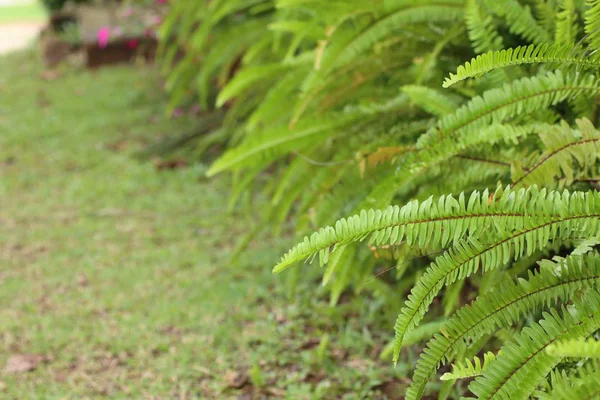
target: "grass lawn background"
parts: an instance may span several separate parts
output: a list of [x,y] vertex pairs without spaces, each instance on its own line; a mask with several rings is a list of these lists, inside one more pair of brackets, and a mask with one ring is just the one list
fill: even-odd
[[[406,364],[394,370],[389,359],[378,360],[383,346],[391,339],[395,312],[383,308],[384,302],[364,296],[345,296],[339,307],[331,308],[318,280],[318,266],[302,267],[299,285],[290,297],[289,273],[273,277],[270,267],[293,242],[293,237],[259,237],[235,264],[229,257],[239,238],[253,226],[254,220],[246,208],[227,213],[229,185],[227,177],[205,180],[206,165],[195,161],[185,168],[158,171],[153,162],[136,158],[137,152],[158,139],[192,131],[198,122],[194,115],[169,120],[164,115],[164,100],[157,76],[151,68],[121,67],[94,72],[72,71],[55,80],[43,81],[36,56],[27,52],[0,58],[0,329],[0,367],[19,355],[37,355],[45,360],[28,372],[14,373],[0,370],[0,399],[70,399],[93,398],[134,399],[287,398],[291,399],[380,398],[397,396],[406,385]],[[251,200],[254,208],[268,207],[267,201],[258,197]]]
[[31,21],[34,22],[43,21],[47,16],[47,12],[39,2],[35,1],[27,4],[17,5],[0,6],[0,23],[15,22],[27,22]]

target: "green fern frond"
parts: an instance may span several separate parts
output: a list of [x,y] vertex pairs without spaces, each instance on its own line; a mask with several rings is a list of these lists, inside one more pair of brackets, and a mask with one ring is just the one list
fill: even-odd
[[478,0],[467,0],[465,11],[465,20],[468,30],[468,34],[474,50],[477,54],[503,49],[503,39],[498,33],[497,28],[493,22],[493,19],[491,15],[485,15],[478,2]]
[[526,171],[519,170],[514,180],[513,187],[516,188],[536,184],[541,185],[552,183],[560,172],[565,177],[565,184],[571,184],[578,176],[574,171],[578,169],[584,173],[590,167],[597,164],[600,154],[600,134],[587,119],[577,120],[578,131],[572,130],[564,120],[560,125],[550,126],[539,135],[546,146],[546,151],[540,155],[538,161]]
[[541,27],[551,34],[555,31],[556,19],[556,0],[533,0],[532,3],[533,14]]
[[577,21],[577,17],[574,0],[562,0],[559,6],[561,10],[556,13],[557,21],[556,19],[555,43],[562,44],[571,44],[575,43],[578,33],[579,27]]
[[247,67],[237,74],[220,92],[216,102],[216,106],[220,107],[243,91],[257,82],[264,80],[272,80],[279,76],[283,73],[290,69],[290,65],[279,63],[273,63]]
[[284,124],[289,120],[289,114],[284,112],[280,106],[290,99],[295,97],[297,89],[301,83],[302,77],[311,66],[305,65],[301,68],[296,68],[293,72],[280,77],[278,81],[266,92],[264,98],[253,113],[249,116],[247,124],[248,131],[252,131],[260,127]]
[[422,135],[417,142],[417,147],[433,152],[445,152],[446,141],[440,144],[443,138],[448,141],[459,139],[458,135],[463,135],[488,126],[494,123],[501,123],[517,115],[524,116],[539,110],[543,110],[562,101],[571,99],[583,93],[596,93],[600,91],[600,87],[597,79],[590,75],[578,75],[572,74],[564,75],[559,71],[545,75],[524,78],[505,85],[501,88],[493,89],[484,92],[482,96],[475,97],[452,114],[446,116],[439,121],[436,127],[432,128]]
[[401,88],[403,93],[407,94],[413,104],[418,106],[432,115],[441,116],[454,112],[457,107],[457,103],[445,95],[429,87],[417,85],[406,85]]
[[522,126],[506,123],[493,123],[488,126],[475,130],[469,130],[460,135],[443,137],[430,148],[425,148],[418,152],[411,166],[411,172],[416,172],[419,168],[428,167],[446,160],[451,157],[455,157],[472,148],[482,145],[488,146],[500,143],[511,144],[518,143],[519,140],[537,132],[541,132],[550,127],[552,125],[537,123],[526,124]]
[[394,328],[396,335],[395,362],[397,362],[404,335],[420,323],[434,299],[444,286],[466,278],[480,269],[485,272],[499,267],[508,263],[512,259],[518,259],[526,254],[529,255],[547,245],[550,241],[567,239],[577,237],[595,235],[600,224],[600,220],[595,215],[577,216],[573,215],[567,218],[562,217],[553,221],[540,218],[532,218],[538,221],[511,232],[501,234],[502,230],[496,232],[494,239],[488,242],[475,240],[471,238],[466,242],[459,243],[435,260],[415,285],[398,317]]
[[549,44],[545,43],[538,45],[531,44],[524,46],[496,51],[490,51],[484,54],[481,54],[462,65],[458,67],[456,73],[451,73],[444,81],[442,87],[447,88],[461,81],[471,78],[479,77],[494,70],[513,66],[531,64],[551,64],[549,65],[563,68],[569,66],[573,66],[581,70],[594,69],[600,68],[600,57],[597,53],[591,54],[586,53],[582,48],[572,44]]
[[570,254],[577,255],[583,255],[589,253],[593,251],[595,246],[598,246],[600,243],[600,237],[594,237],[584,240],[577,244],[577,245]]
[[476,339],[494,331],[503,326],[510,326],[526,315],[534,313],[542,307],[548,307],[561,301],[566,302],[581,288],[599,287],[600,283],[600,254],[594,253],[583,256],[571,256],[557,263],[547,261],[537,273],[529,272],[528,280],[520,279],[514,281],[510,279],[500,283],[498,287],[480,296],[472,303],[458,310],[427,344],[417,363],[411,385],[407,392],[407,400],[413,400],[421,397],[427,383],[441,364],[459,354],[469,339]]
[[484,361],[482,362],[479,357],[474,357],[473,361],[465,358],[464,363],[456,363],[452,365],[452,372],[446,373],[439,378],[442,380],[452,380],[472,378],[483,374],[484,370],[488,367],[490,363],[496,360],[496,355],[492,352],[486,352],[483,357]]
[[590,289],[583,298],[576,301],[574,307],[563,309],[562,317],[554,310],[544,314],[544,319],[538,323],[525,328],[516,338],[514,342],[504,345],[501,349],[501,353],[494,362],[490,364],[481,377],[477,377],[468,387],[479,399],[527,399],[536,387],[561,360],[561,356],[554,356],[545,351],[553,342],[587,337],[600,328],[600,293]]
[[402,27],[409,24],[456,21],[461,18],[463,14],[463,6],[462,1],[456,0],[425,0],[416,2],[407,2],[408,4],[396,10],[390,14],[377,20],[371,25],[357,35],[349,42],[344,47],[337,56],[333,65],[339,67],[347,64],[358,57],[362,53],[371,48],[377,43]]
[[588,42],[590,47],[594,50],[598,50],[600,47],[600,0],[586,0],[586,4],[589,8],[585,13],[585,28],[586,38]]
[[586,377],[585,379],[579,379],[569,387],[558,387],[552,391],[550,399],[554,400],[593,399],[598,399],[600,396],[600,391],[598,387],[598,381],[600,381],[600,373],[595,375]]
[[[274,269],[275,273],[281,272],[296,263],[319,254],[322,264],[326,263],[330,253],[342,245],[363,240],[371,235],[370,242],[378,246],[384,244],[394,244],[406,240],[409,245],[417,245],[421,247],[438,245],[444,247],[452,242],[457,243],[466,234],[477,235],[492,227],[499,233],[514,232],[519,229],[535,228],[540,223],[558,223],[578,216],[569,214],[567,208],[571,204],[585,205],[590,212],[600,207],[600,194],[591,192],[585,193],[577,192],[571,193],[540,190],[534,187],[527,190],[498,192],[490,197],[488,191],[472,193],[468,200],[463,192],[457,199],[452,196],[442,196],[435,202],[432,197],[423,202],[413,201],[402,207],[391,206],[384,210],[370,210],[336,222],[335,226],[326,227],[308,237],[285,254]],[[587,214],[583,214],[580,218],[586,218]],[[555,235],[557,228],[552,228]]]
[[272,152],[285,153],[291,149],[299,149],[299,144],[308,138],[319,135],[324,135],[331,130],[340,128],[357,120],[357,116],[343,116],[338,118],[330,118],[324,121],[311,121],[304,126],[298,126],[294,131],[290,131],[287,127],[276,127],[255,137],[236,148],[230,150],[218,159],[211,167],[207,173],[208,176],[212,176],[225,170],[230,169],[250,160],[260,157],[267,152]]
[[348,107],[340,113],[328,113],[324,118],[302,121],[293,128],[279,125],[262,132],[255,131],[241,144],[222,155],[211,167],[207,173],[208,177],[223,171],[260,164],[265,166],[291,151],[302,151],[306,146],[313,147],[333,136],[343,134],[349,136],[351,131],[361,131],[361,128],[373,121],[381,121],[382,116],[405,108],[408,100],[407,95],[402,94],[381,103],[373,102],[354,107]]
[[508,26],[510,32],[521,36],[529,42],[536,44],[551,43],[552,41],[549,33],[538,24],[529,7],[525,5],[521,5],[517,0],[505,0],[501,1],[493,0],[484,0],[485,6],[491,10],[497,15],[506,19]]
[[[431,322],[425,323],[413,330],[406,336],[403,346],[409,346],[423,342],[426,339],[437,333],[443,325],[445,325],[446,321],[442,319],[443,320],[436,320]],[[384,348],[379,355],[379,359],[389,361],[392,355],[394,345],[394,341],[390,341]]]
[[546,349],[550,355],[564,357],[594,357],[596,358],[600,357],[600,342],[595,340],[589,340],[574,339],[555,343]]
[[545,388],[545,391],[537,391],[534,395],[541,400],[552,400],[597,399],[600,395],[600,387],[597,385],[600,380],[600,364],[595,360],[590,360],[573,371],[558,370],[552,371],[550,375],[551,387]]
[[[374,210],[364,211],[347,219],[341,219],[332,227],[323,228],[293,248],[285,255],[274,269],[275,273],[281,272],[295,263],[320,254],[322,264],[326,263],[330,251],[335,251],[339,246],[362,240],[372,234],[371,242],[377,246],[384,244],[394,245],[405,239],[412,245],[416,239],[416,234],[425,227],[425,229],[438,232],[435,239],[443,245],[447,245],[451,239],[460,237],[469,230],[477,230],[479,225],[484,221],[493,217],[497,217],[501,219],[524,215],[518,214],[505,215],[494,210],[488,207],[488,199],[489,193],[485,191],[482,193],[474,192],[469,200],[467,209],[465,195],[461,194],[457,200],[451,196],[442,196],[436,204],[431,198],[424,202],[413,201],[401,208],[397,206],[389,207],[385,210]],[[453,220],[465,220],[465,224],[460,224],[461,230],[450,236],[450,229],[454,225]],[[443,230],[444,236],[438,234]],[[430,224],[431,228],[426,226]]]

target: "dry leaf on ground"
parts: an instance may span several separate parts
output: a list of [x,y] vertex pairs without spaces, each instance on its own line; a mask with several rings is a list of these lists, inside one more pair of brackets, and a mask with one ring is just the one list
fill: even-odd
[[10,373],[19,373],[24,372],[31,371],[37,368],[39,364],[48,360],[46,356],[41,355],[29,354],[23,354],[21,355],[14,355],[9,358],[5,367],[5,372]]

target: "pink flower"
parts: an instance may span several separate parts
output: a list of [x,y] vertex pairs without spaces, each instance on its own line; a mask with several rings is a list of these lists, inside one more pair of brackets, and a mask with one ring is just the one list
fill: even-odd
[[135,39],[130,39],[132,40],[128,40],[127,43],[128,48],[132,49],[136,49],[137,48],[139,44],[139,40]]
[[103,27],[97,31],[97,42],[99,47],[103,49],[107,47],[109,41],[110,35],[110,29],[107,27]]
[[177,108],[173,110],[172,116],[177,118],[182,116],[186,114],[184,112],[182,108]]
[[165,4],[167,3],[167,0],[156,0],[157,4],[162,4],[160,5]]

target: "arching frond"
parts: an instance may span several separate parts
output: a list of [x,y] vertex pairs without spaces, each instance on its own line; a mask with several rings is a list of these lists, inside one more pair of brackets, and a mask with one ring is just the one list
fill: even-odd
[[532,7],[533,13],[540,26],[544,29],[551,34],[555,31],[557,7],[557,2],[561,0],[534,0],[529,3]]
[[229,100],[233,98],[256,82],[263,80],[272,80],[276,77],[291,68],[290,65],[277,63],[265,64],[246,68],[235,76],[220,92],[216,102],[217,107],[221,107]]
[[595,360],[591,360],[581,366],[573,371],[558,370],[552,371],[550,375],[551,385],[546,391],[539,391],[535,393],[536,398],[543,400],[565,400],[582,399],[590,400],[598,398],[600,394],[600,389],[598,385],[600,378],[600,364]]
[[454,112],[457,107],[457,102],[445,95],[431,88],[418,85],[406,85],[401,88],[403,93],[407,94],[413,104],[418,106],[432,115],[442,116]]
[[600,47],[600,1],[596,0],[586,0],[586,3],[589,8],[585,13],[585,31],[587,40],[590,46],[594,50],[598,50]]
[[593,357],[597,358],[600,357],[600,342],[595,340],[572,339],[572,340],[558,342],[548,346],[547,351],[550,355],[564,357]]
[[546,147],[546,151],[540,155],[534,165],[525,170],[519,169],[514,176],[514,187],[527,186],[534,184],[542,185],[552,183],[562,173],[566,184],[571,184],[577,176],[576,169],[585,172],[590,167],[596,164],[600,156],[600,134],[587,119],[577,120],[578,130],[572,130],[564,120],[561,125],[550,126],[539,134]]
[[597,53],[589,54],[575,44],[549,44],[545,43],[538,45],[529,45],[495,51],[490,51],[484,54],[479,55],[457,68],[456,73],[450,73],[443,83],[442,87],[447,88],[461,81],[471,78],[479,77],[494,70],[514,66],[532,64],[549,64],[558,68],[575,67],[579,70],[594,69],[600,69],[600,55]]
[[465,347],[468,339],[476,339],[503,326],[510,326],[526,315],[534,313],[542,307],[548,307],[560,301],[566,302],[581,288],[599,287],[600,283],[600,255],[594,253],[583,256],[572,256],[557,263],[548,261],[537,273],[529,272],[528,280],[520,279],[514,282],[511,278],[499,284],[497,288],[480,296],[471,304],[459,309],[427,344],[417,363],[412,382],[407,392],[407,399],[416,399],[421,396],[427,383],[441,364],[451,359]]
[[[600,116],[600,51],[600,2],[596,0],[433,0],[214,0],[180,0],[163,28],[177,45],[166,50],[166,65],[173,65],[167,84],[174,104],[193,99],[210,108],[223,104],[222,142],[229,145],[209,170],[209,175],[231,170],[235,176],[233,197],[251,198],[248,192],[260,183],[262,194],[272,200],[268,208],[260,211],[260,224],[276,236],[293,214],[295,234],[302,236],[320,226],[327,226],[305,238],[280,259],[274,273],[318,256],[332,306],[348,289],[369,290],[378,303],[400,309],[395,326],[395,339],[386,349],[398,363],[400,350],[430,337],[415,366],[413,379],[405,397],[410,400],[423,398],[426,386],[443,365],[458,361],[441,386],[439,397],[467,395],[464,381],[452,389],[453,379],[472,379],[471,396],[514,400],[531,396],[589,396],[588,375],[575,373],[593,362],[589,357],[563,360],[564,356],[596,352],[596,342],[582,342],[599,328],[600,257],[597,244],[600,233],[600,134],[594,127]],[[369,279],[376,272],[392,267],[397,261],[395,280]],[[473,359],[503,346],[500,355]],[[406,293],[415,284],[400,308],[397,293]],[[441,82],[452,91],[440,92],[434,87]],[[268,178],[260,175],[269,166]],[[369,240],[369,246],[354,245]]]
[[208,177],[241,164],[249,160],[260,158],[269,152],[279,154],[286,153],[291,149],[300,149],[299,144],[312,136],[325,135],[332,130],[340,128],[351,123],[356,120],[357,116],[343,116],[335,119],[333,118],[323,121],[311,121],[304,126],[298,126],[294,131],[290,131],[286,126],[279,126],[252,138],[240,146],[227,152],[213,164],[207,173]]
[[482,362],[479,357],[475,357],[473,360],[465,359],[464,363],[456,363],[452,365],[452,371],[441,376],[440,380],[451,380],[471,378],[482,375],[484,371],[489,365],[492,362],[496,360],[496,354],[490,352],[486,352],[483,357],[484,361]]
[[489,146],[500,143],[515,143],[524,138],[537,132],[541,132],[550,127],[550,125],[546,124],[533,123],[520,126],[515,124],[491,123],[490,125],[472,130],[466,130],[458,134],[445,137],[433,144],[431,148],[424,148],[419,151],[412,163],[411,167],[412,171],[416,171],[419,167],[429,167],[435,164],[456,156],[476,146],[485,145]]
[[[480,269],[484,272],[494,269],[506,264],[512,259],[520,258],[542,248],[552,240],[595,235],[600,224],[600,220],[595,216],[584,217],[572,216],[564,220],[544,221],[540,219],[532,224],[508,233],[501,234],[488,241],[482,241],[470,239],[455,246],[437,258],[426,271],[415,285],[399,315],[395,324],[396,342],[395,360],[397,361],[401,345],[406,332],[417,326],[429,308],[434,299],[444,286],[466,278]],[[588,229],[590,222],[593,229]]]
[[420,149],[435,148],[437,142],[444,138],[455,137],[458,132],[468,132],[488,126],[492,123],[500,123],[516,115],[524,116],[538,110],[544,109],[565,100],[571,99],[583,93],[597,93],[600,89],[597,79],[590,75],[564,75],[559,71],[547,75],[524,78],[505,85],[501,88],[488,90],[481,96],[475,97],[452,114],[446,116],[440,120],[436,127],[431,129],[419,138],[417,145]]
[[503,38],[498,34],[497,28],[494,23],[491,15],[486,15],[479,4],[478,0],[467,0],[465,11],[465,20],[468,30],[468,34],[474,50],[477,54],[503,49]]
[[[593,210],[600,209],[600,194],[591,192],[586,193],[548,192],[532,188],[516,192],[510,191],[498,192],[490,197],[488,192],[473,192],[468,200],[463,192],[457,199],[451,196],[442,196],[435,202],[432,197],[421,203],[414,201],[402,207],[389,207],[385,210],[370,210],[339,221],[333,226],[321,229],[289,251],[275,268],[273,272],[280,272],[297,262],[319,254],[322,263],[326,263],[330,253],[342,245],[363,240],[369,236],[375,245],[392,244],[405,240],[408,244],[422,247],[435,245],[446,246],[452,241],[456,243],[466,234],[477,235],[491,228],[500,233],[512,233],[522,229],[534,229],[541,225],[559,223],[579,216],[567,214],[568,205],[585,205],[590,214],[582,214],[581,218],[594,215]],[[557,234],[556,227],[551,229]],[[532,235],[526,234],[529,239]]]
[[576,42],[579,27],[577,19],[575,4],[575,0],[561,0],[559,5],[560,9],[556,14],[557,18],[555,36],[555,43],[564,44],[572,44]]
[[536,44],[551,43],[551,38],[547,31],[542,28],[537,22],[533,16],[529,7],[525,5],[521,5],[517,0],[505,0],[501,1],[493,0],[484,0],[484,4],[497,15],[506,19],[508,25],[509,31],[518,35],[530,42]]
[[561,361],[562,357],[552,355],[545,351],[554,342],[576,338],[587,337],[600,328],[600,294],[590,289],[583,298],[576,301],[574,307],[563,310],[562,316],[554,310],[544,314],[544,319],[538,323],[525,328],[516,338],[514,342],[504,345],[496,361],[491,363],[481,377],[477,377],[468,387],[479,399],[526,399],[553,368]]
[[455,21],[461,18],[463,14],[463,10],[462,1],[456,0],[445,1],[435,0],[426,0],[422,1],[409,2],[406,6],[401,7],[390,14],[376,21],[354,37],[351,41],[347,43],[337,56],[334,65],[338,67],[347,64],[365,51],[372,47],[379,41],[390,35],[390,33],[403,27],[408,24]]

